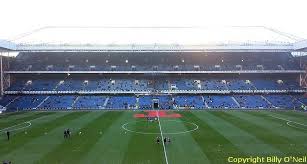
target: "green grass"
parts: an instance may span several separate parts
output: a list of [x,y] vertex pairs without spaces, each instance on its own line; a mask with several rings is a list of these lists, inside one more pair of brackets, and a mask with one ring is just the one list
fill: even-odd
[[[155,164],[166,163],[165,154],[162,144],[155,144],[156,137],[161,135],[158,122],[148,122],[144,119],[137,119],[132,116],[140,112],[128,111],[94,111],[90,112],[28,112],[0,115],[0,130],[6,128],[12,129],[25,126],[24,122],[30,121],[32,126],[12,132],[11,140],[7,142],[5,133],[1,130],[0,141],[0,160],[10,160],[14,163],[61,164],[95,163],[116,164],[122,163],[133,164]],[[182,118],[160,118],[161,127],[163,135],[172,139],[172,144],[166,145],[166,153],[169,164],[180,164],[191,163],[195,164],[212,163],[227,163],[227,157],[243,157],[256,156],[265,157],[275,155],[280,157],[289,156],[307,156],[307,126],[299,124],[306,124],[307,113],[288,111],[181,111]],[[63,130],[70,127],[73,136],[69,139],[63,139]],[[141,133],[127,132],[121,127],[127,122],[126,128]],[[285,120],[293,121],[289,126]],[[187,132],[196,128],[197,130]]]

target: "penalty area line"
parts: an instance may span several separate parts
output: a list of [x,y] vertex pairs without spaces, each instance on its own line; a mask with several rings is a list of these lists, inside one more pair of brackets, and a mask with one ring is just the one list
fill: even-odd
[[[23,123],[17,124],[9,127],[3,128],[5,129],[0,129],[0,133],[4,132],[2,133],[5,133],[8,129],[12,129],[8,131],[15,131],[25,129],[31,126],[32,125],[30,121],[28,121]],[[27,126],[23,126],[18,128],[13,128],[18,126],[21,125],[24,124]]]
[[283,118],[272,115],[268,115],[270,116],[277,119],[281,120],[286,121],[286,124],[291,127],[297,128],[303,130],[307,130],[307,129],[303,128],[300,128],[292,125],[289,123],[292,123],[303,126],[303,127],[307,127],[307,125],[305,124],[304,124],[297,122],[293,121]]
[[158,111],[156,111],[156,114],[158,118],[159,128],[160,128],[161,140],[163,146],[165,159],[166,163],[167,164],[168,164],[168,159],[166,149],[165,147],[163,134],[161,126],[160,119]]
[[[12,129],[9,131],[15,131],[25,129],[31,126],[32,125],[32,121],[42,118],[44,116],[36,118],[35,118],[21,123],[13,125],[12,126],[1,129],[0,128],[0,133],[3,133],[1,132],[6,133],[4,132],[8,130],[6,129]],[[14,129],[14,127],[16,127],[20,125],[21,125],[23,124],[27,124],[27,126],[24,126],[17,128]]]

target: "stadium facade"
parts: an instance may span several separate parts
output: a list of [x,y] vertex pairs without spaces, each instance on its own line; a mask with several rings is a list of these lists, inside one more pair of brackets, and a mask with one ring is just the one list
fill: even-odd
[[[1,93],[2,97],[0,103],[6,111],[27,110],[39,110],[134,109],[146,110],[152,109],[299,109],[304,108],[307,102],[306,92],[307,80],[307,64],[306,60],[307,40],[269,28],[257,26],[247,27],[234,26],[234,27],[75,27],[45,27],[10,39],[0,40],[1,62]],[[11,55],[17,52],[17,56]]]

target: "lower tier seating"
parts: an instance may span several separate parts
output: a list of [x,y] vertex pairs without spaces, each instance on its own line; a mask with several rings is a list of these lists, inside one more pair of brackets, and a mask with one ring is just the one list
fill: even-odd
[[83,109],[138,109],[142,110],[161,109],[239,109],[278,109],[276,108],[285,109],[297,109],[306,104],[307,100],[306,96],[302,95],[258,95],[248,95],[243,95],[141,95],[143,96],[117,95],[113,96],[107,95],[102,96],[94,95],[85,95],[83,96],[73,95],[5,95],[0,100],[0,104],[10,110],[24,110],[28,109],[37,110],[43,109],[48,110],[60,110]]

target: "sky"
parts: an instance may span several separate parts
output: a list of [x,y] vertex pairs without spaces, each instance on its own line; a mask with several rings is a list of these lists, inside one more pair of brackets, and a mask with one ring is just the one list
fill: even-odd
[[0,39],[9,39],[20,34],[45,26],[208,26],[266,26],[307,39],[307,29],[306,12],[307,0],[116,0],[85,0],[81,1],[77,0],[0,0],[1,7],[0,10],[1,19],[0,28]]

